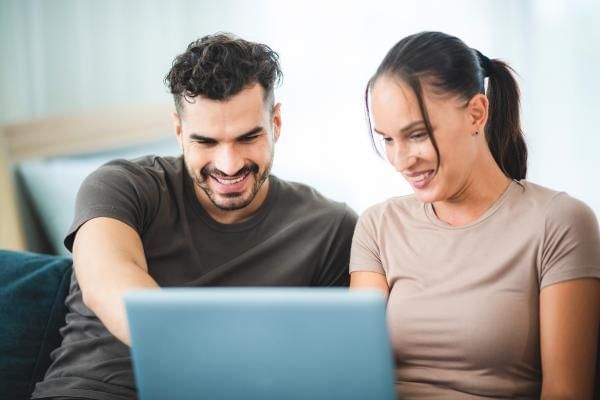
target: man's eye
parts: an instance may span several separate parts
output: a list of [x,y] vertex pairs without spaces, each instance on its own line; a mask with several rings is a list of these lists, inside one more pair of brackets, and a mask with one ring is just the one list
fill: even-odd
[[240,139],[241,142],[250,142],[255,140],[258,136],[259,135],[248,135],[250,136],[245,136],[241,138]]

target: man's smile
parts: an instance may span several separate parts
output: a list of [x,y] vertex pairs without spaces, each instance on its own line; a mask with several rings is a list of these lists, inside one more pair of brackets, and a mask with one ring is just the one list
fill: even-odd
[[250,171],[245,171],[243,174],[232,177],[228,177],[217,175],[208,175],[215,184],[218,193],[236,193],[242,192],[245,187],[247,182],[250,175]]

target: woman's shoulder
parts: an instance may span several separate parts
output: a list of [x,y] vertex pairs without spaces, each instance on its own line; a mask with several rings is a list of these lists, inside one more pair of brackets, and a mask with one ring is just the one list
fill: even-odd
[[522,195],[527,199],[531,206],[535,206],[538,211],[542,212],[548,224],[553,224],[567,226],[583,224],[595,223],[596,219],[594,211],[583,201],[564,192],[551,189],[544,186],[527,181],[519,181],[518,184],[523,188]]
[[360,219],[365,220],[380,221],[384,218],[388,219],[392,217],[405,217],[419,215],[423,213],[423,203],[416,198],[414,194],[409,194],[411,195],[398,196],[387,199],[369,207],[361,214]]
[[514,180],[514,184],[521,189],[518,191],[520,200],[525,199],[529,202],[539,204],[537,205],[547,204],[551,203],[554,198],[565,192],[558,191],[527,180],[519,180],[521,181]]

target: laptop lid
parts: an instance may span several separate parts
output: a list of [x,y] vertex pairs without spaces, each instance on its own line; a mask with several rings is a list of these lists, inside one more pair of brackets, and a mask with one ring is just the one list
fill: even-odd
[[346,288],[197,288],[191,289],[132,290],[125,297],[131,338],[133,366],[140,400],[167,399],[308,399],[313,400],[394,399],[392,359],[385,317],[385,304],[383,294],[375,291],[351,291]]

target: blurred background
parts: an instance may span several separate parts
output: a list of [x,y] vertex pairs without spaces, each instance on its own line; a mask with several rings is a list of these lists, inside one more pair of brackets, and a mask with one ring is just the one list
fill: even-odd
[[275,95],[282,104],[284,127],[276,151],[274,172],[284,177],[309,182],[330,197],[346,202],[358,212],[391,196],[411,193],[409,185],[371,150],[364,122],[363,93],[365,84],[389,48],[403,36],[423,30],[439,30],[456,35],[491,58],[502,58],[516,69],[522,92],[523,124],[530,151],[528,180],[564,191],[587,202],[600,216],[600,164],[597,119],[600,109],[597,97],[600,92],[600,1],[585,0],[341,1],[309,1],[227,0],[211,1],[105,0],[0,0],[0,124],[113,107],[172,102],[163,81],[172,61],[192,40],[217,31],[230,31],[246,39],[266,43],[279,52],[285,80]]

